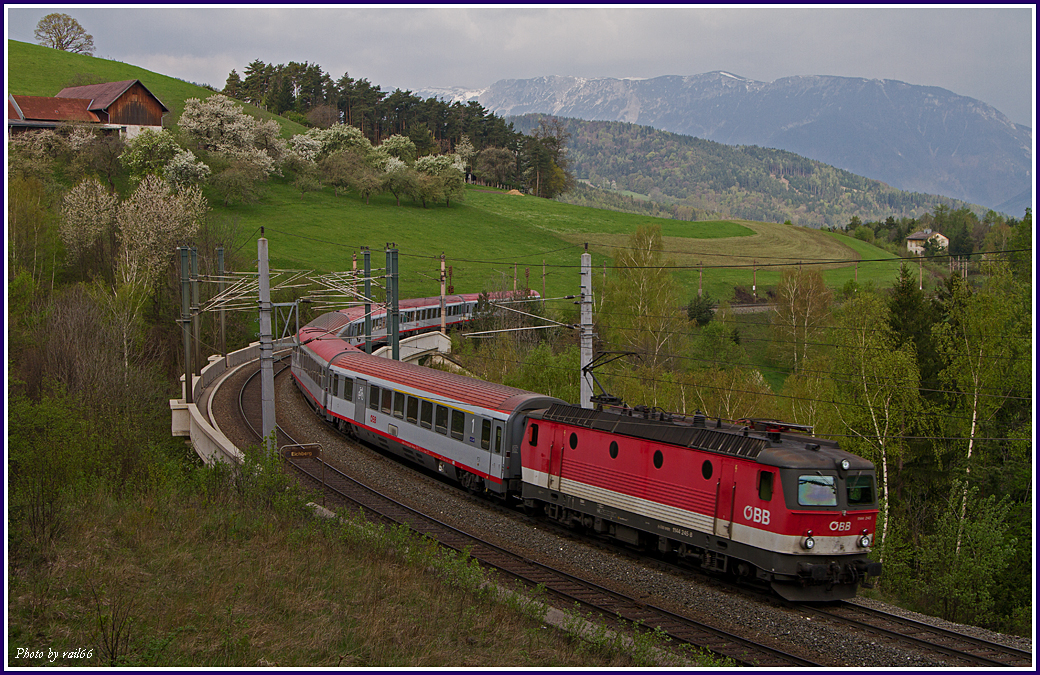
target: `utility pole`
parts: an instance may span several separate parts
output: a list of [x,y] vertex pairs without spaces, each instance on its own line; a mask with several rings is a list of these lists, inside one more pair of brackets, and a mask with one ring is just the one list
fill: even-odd
[[589,409],[594,408],[591,400],[593,393],[591,374],[586,369],[591,365],[593,358],[592,290],[591,285],[592,274],[591,269],[591,255],[588,251],[588,244],[586,243],[584,252],[581,257],[581,289],[580,312],[581,319],[580,352],[581,377],[580,390],[580,404],[582,408]]
[[[219,312],[220,332],[220,343],[221,355],[226,359],[227,355],[226,346],[226,327],[224,303],[222,301]],[[222,295],[224,291],[224,249],[220,245],[217,250],[218,280],[218,294]]]
[[441,333],[446,334],[446,286],[445,263],[445,254],[442,252],[440,259],[440,317]]
[[365,313],[364,324],[365,346],[365,351],[368,355],[372,353],[372,329],[371,306],[371,253],[368,247],[363,247],[364,290],[365,303],[364,305]]
[[755,302],[757,302],[757,272],[756,265],[757,261],[753,260],[753,297]]
[[184,401],[189,404],[193,403],[192,378],[193,373],[192,364],[191,334],[190,327],[191,322],[190,305],[190,269],[189,252],[187,246],[181,246],[180,250],[181,264],[181,319],[185,366]]
[[[270,278],[268,258],[268,240],[262,236],[258,241],[259,301],[261,393],[262,431],[264,445],[270,442],[276,446],[277,442],[272,437],[276,424],[274,392],[273,349],[272,332]],[[263,235],[263,226],[260,233]]]
[[388,243],[386,250],[387,267],[386,271],[387,285],[387,333],[391,346],[391,352],[393,360],[400,360],[399,311],[398,278],[398,251],[392,243]]
[[197,247],[192,246],[190,250],[191,254],[191,274],[192,304],[191,312],[192,316],[193,350],[193,369],[196,375],[201,376],[202,365],[201,322],[199,287],[199,268]]
[[702,264],[700,261],[698,265],[699,273],[698,298],[702,297],[703,268]]

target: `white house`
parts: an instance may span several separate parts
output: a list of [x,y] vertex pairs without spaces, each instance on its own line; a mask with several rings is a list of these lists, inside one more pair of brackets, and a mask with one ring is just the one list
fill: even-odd
[[907,246],[907,250],[911,253],[918,255],[923,255],[926,242],[930,240],[943,249],[948,248],[949,240],[946,236],[938,232],[933,232],[930,228],[913,233],[906,238]]

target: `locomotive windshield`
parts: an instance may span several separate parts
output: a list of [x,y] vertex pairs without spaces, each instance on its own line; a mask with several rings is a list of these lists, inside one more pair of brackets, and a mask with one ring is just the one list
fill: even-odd
[[846,477],[846,483],[847,503],[849,507],[860,506],[868,506],[874,504],[874,489],[872,476],[868,475],[856,475]]
[[802,506],[837,506],[837,492],[834,476],[812,475],[801,475],[798,479],[798,487],[797,492],[798,504]]

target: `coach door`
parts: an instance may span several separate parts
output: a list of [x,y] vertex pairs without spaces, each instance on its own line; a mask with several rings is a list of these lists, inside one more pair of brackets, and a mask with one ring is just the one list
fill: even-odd
[[734,513],[736,507],[735,498],[738,464],[734,462],[725,460],[720,463],[720,475],[716,487],[716,501],[714,535],[731,539]]
[[496,420],[492,420],[490,444],[491,455],[489,475],[496,477],[504,477],[503,472],[503,459],[504,429],[503,422]]
[[367,381],[359,378],[355,379],[355,410],[354,417],[355,421],[362,425],[365,425],[365,416],[367,412],[367,404],[368,388]]

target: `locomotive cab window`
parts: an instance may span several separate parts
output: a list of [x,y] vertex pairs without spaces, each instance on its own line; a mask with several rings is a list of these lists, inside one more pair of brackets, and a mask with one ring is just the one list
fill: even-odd
[[874,502],[874,492],[873,477],[869,475],[851,475],[846,478],[846,492],[847,504],[850,508],[858,506],[871,506]]
[[837,506],[837,491],[835,481],[835,476],[823,475],[801,475],[798,479],[797,497],[799,506]]
[[531,424],[530,429],[529,444],[532,446],[536,446],[538,443],[538,424]]
[[764,501],[770,501],[773,494],[773,479],[774,475],[772,472],[764,471],[759,471],[758,478],[758,490],[759,498]]

